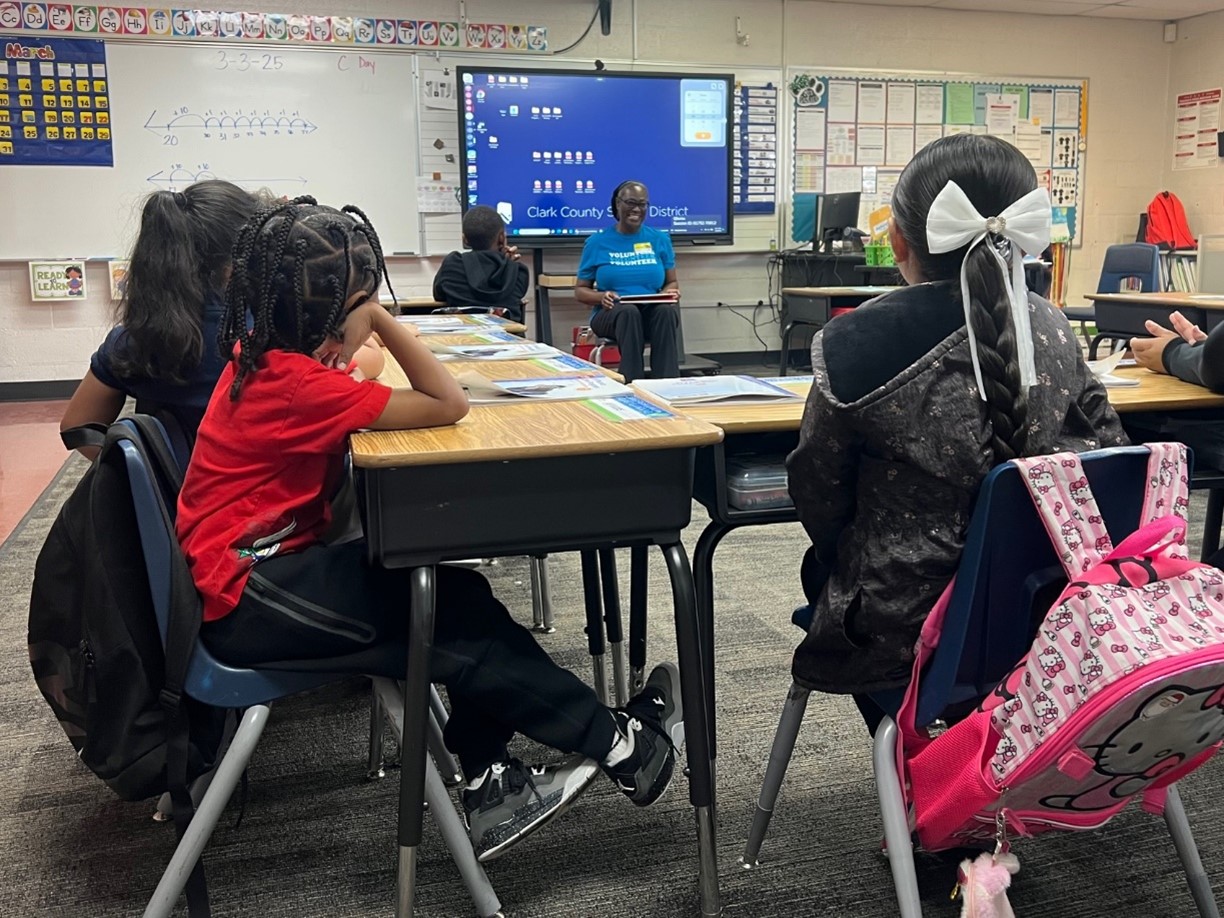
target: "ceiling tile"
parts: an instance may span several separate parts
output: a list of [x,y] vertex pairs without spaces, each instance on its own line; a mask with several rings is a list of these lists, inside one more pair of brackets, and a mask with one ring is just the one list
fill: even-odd
[[1090,5],[1073,4],[1060,0],[985,0],[940,0],[935,8],[942,10],[987,11],[991,12],[1065,16],[1082,14],[1102,6],[1102,0],[1096,0]]

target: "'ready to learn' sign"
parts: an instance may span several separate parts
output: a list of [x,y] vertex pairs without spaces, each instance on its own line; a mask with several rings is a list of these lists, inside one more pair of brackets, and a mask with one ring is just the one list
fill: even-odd
[[31,297],[36,302],[84,299],[87,292],[84,261],[74,260],[60,260],[56,261],[29,261]]

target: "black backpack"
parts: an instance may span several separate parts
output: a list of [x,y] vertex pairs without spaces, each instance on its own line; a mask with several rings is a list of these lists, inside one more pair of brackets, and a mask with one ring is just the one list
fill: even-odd
[[166,495],[176,495],[183,475],[154,420],[141,416],[115,423],[102,435],[99,427],[67,438],[75,445],[101,444],[101,453],[63,505],[37,558],[30,607],[28,645],[36,682],[84,763],[124,800],[140,800],[169,789],[166,769],[168,728],[183,708],[192,727],[187,750],[187,773],[189,780],[211,766],[221,732],[207,729],[211,721],[221,721],[212,708],[178,700],[200,623],[200,602],[185,562],[177,555],[172,577],[174,596],[169,646],[181,648],[180,659],[167,660],[157,627],[124,457],[116,444],[120,439],[133,442],[141,451]]
[[186,784],[212,766],[221,743],[226,712],[182,697],[183,682],[201,622],[201,602],[182,554],[176,552],[171,560],[172,607],[165,653],[157,625],[125,459],[118,443],[125,440],[137,446],[157,481],[165,523],[170,526],[183,474],[160,423],[150,417],[137,415],[103,428],[97,424],[64,433],[67,447],[100,446],[99,456],[60,509],[36,561],[28,626],[29,653],[36,682],[84,764],[125,800],[141,800],[169,790],[175,804],[175,821],[181,835],[193,812]]

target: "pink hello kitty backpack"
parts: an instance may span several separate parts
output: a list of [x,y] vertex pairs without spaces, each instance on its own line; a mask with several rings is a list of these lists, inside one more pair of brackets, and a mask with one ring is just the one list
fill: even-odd
[[1149,811],[1161,812],[1166,788],[1211,758],[1224,737],[1224,572],[1187,558],[1185,543],[1188,483],[1185,447],[1180,444],[1149,444],[1148,488],[1138,529],[1115,548],[1106,530],[1078,456],[1071,453],[1016,461],[1070,582],[1046,614],[1028,654],[970,715],[933,739],[913,724],[922,665],[936,647],[951,585],[925,623],[911,684],[897,718],[903,736],[898,763],[906,776],[918,840],[928,851],[992,842],[999,851],[1008,836],[1100,827],[1139,795]]

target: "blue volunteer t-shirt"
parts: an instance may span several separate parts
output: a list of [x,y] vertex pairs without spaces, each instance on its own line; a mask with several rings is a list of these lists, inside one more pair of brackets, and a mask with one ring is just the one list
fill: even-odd
[[[666,271],[675,267],[675,256],[670,238],[665,232],[644,225],[635,234],[623,234],[613,226],[604,229],[589,237],[585,243],[577,275],[580,280],[593,281],[596,288],[602,291],[610,290],[621,295],[636,295],[656,293],[664,286]],[[601,309],[597,306],[591,315],[597,315]]]

